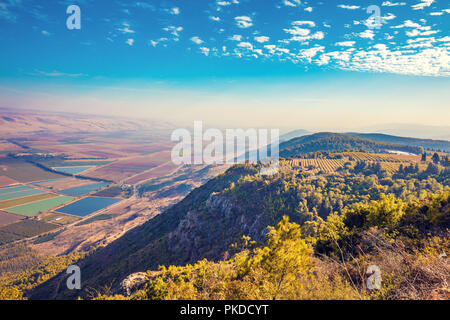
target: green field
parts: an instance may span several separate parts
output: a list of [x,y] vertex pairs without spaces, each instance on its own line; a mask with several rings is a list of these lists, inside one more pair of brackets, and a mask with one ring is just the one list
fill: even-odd
[[6,209],[6,211],[13,213],[29,216],[32,216],[60,205],[66,202],[70,201],[74,199],[73,197],[63,196],[54,198],[35,202]]
[[0,209],[11,208],[9,207],[14,207],[36,201],[44,200],[57,197],[57,196],[58,195],[46,193],[48,194],[41,194],[33,195],[16,199],[7,200],[3,201],[0,201]]
[[19,222],[8,225],[0,228],[0,245],[19,240],[29,237],[35,236],[49,231],[58,227],[52,224],[39,221],[35,220],[24,220]]

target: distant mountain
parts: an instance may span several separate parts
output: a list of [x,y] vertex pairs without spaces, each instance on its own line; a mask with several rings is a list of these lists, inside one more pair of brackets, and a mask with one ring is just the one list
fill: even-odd
[[386,124],[382,125],[366,126],[353,130],[357,132],[374,133],[380,133],[397,136],[411,137],[415,138],[424,139],[429,139],[450,140],[450,126],[435,126],[415,124]]
[[417,147],[421,147],[428,150],[439,150],[441,151],[450,152],[450,141],[441,140],[423,139],[414,138],[406,137],[400,137],[391,135],[376,133],[348,133],[348,135],[361,138],[373,140],[381,142],[406,145]]
[[383,153],[389,150],[395,150],[409,153],[420,154],[423,149],[419,146],[391,143],[378,141],[356,136],[357,135],[324,132],[295,138],[280,144],[280,156],[285,158],[308,153],[322,151],[329,151],[336,152],[350,150],[354,151],[377,152]]
[[310,134],[312,133],[306,130],[300,129],[298,130],[296,130],[292,131],[280,136],[279,139],[280,143],[286,141],[290,140],[292,139]]

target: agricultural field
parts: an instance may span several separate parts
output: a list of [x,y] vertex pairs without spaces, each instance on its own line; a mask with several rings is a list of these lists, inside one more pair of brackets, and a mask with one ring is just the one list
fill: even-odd
[[74,199],[73,197],[61,196],[49,199],[38,201],[22,205],[6,209],[7,212],[29,216],[33,216],[61,205]]
[[8,225],[23,219],[25,217],[17,215],[2,211],[0,211],[0,227],[3,226]]
[[135,184],[140,183],[144,181],[167,175],[175,171],[178,167],[179,166],[174,165],[171,161],[161,165],[134,176],[124,181],[125,183],[130,184]]
[[43,169],[21,160],[7,157],[0,157],[0,175],[8,177],[11,179],[21,182],[28,182],[53,179],[64,178],[64,176],[59,174],[43,170]]
[[52,169],[58,171],[70,174],[79,174],[87,170],[94,168],[96,166],[69,166],[67,167],[52,167]]
[[61,193],[71,196],[81,196],[92,192],[103,188],[108,186],[110,184],[101,182],[100,183],[96,183],[92,184],[84,185],[68,189],[62,190]]
[[98,178],[107,179],[111,179],[117,182],[130,178],[136,175],[153,168],[157,167],[170,161],[170,151],[164,151],[155,153],[145,156],[133,157],[122,160],[120,160],[92,171],[90,171],[88,176]]
[[15,180],[3,175],[0,175],[0,187],[10,186],[11,185],[19,183]]
[[48,193],[47,194],[43,193],[45,194],[41,194],[33,195],[16,199],[7,200],[3,201],[0,201],[0,209],[4,209],[13,207],[21,205],[32,202],[49,199],[57,197],[57,195]]
[[120,196],[123,192],[122,188],[118,186],[114,186],[103,190],[101,190],[93,194],[93,196],[102,197],[116,197]]
[[87,197],[82,199],[68,205],[57,210],[56,211],[61,213],[65,213],[78,216],[86,216],[121,201],[122,199],[109,198],[93,197]]
[[0,227],[0,245],[38,235],[52,230],[58,227],[56,225],[32,219],[26,219],[6,226]]
[[323,172],[329,173],[334,172],[339,168],[343,167],[346,161],[342,159],[294,159],[289,161],[292,166],[299,167],[301,167],[306,169],[310,168],[314,169],[318,169]]
[[92,184],[92,181],[84,179],[79,179],[72,177],[67,177],[63,179],[62,179],[46,181],[42,181],[32,184],[38,187],[43,188],[50,190],[59,191],[77,187],[85,185]]
[[400,165],[409,166],[411,163],[418,164],[420,170],[425,170],[428,163],[420,162],[421,158],[420,156],[412,155],[380,154],[357,152],[343,152],[341,153],[335,153],[330,155],[331,159],[327,158],[309,158],[303,159],[303,158],[287,160],[288,164],[295,167],[300,167],[304,169],[308,169],[314,172],[334,173],[340,168],[342,168],[347,161],[353,164],[359,161],[363,161],[369,163],[380,163],[381,167],[389,173],[393,173],[399,170]]
[[12,199],[16,199],[28,196],[40,194],[43,194],[44,192],[40,190],[25,186],[16,186],[18,187],[13,187],[5,189],[1,189],[0,192],[0,201],[10,200]]
[[113,161],[91,160],[84,160],[80,159],[76,160],[63,160],[51,159],[53,160],[42,161],[40,162],[44,165],[48,167],[67,167],[88,166],[92,166],[92,167],[105,165],[110,163]]
[[344,152],[339,154],[343,155],[341,156],[347,157],[352,161],[369,161],[392,162],[400,162],[409,161],[420,162],[421,156],[417,155],[387,154],[377,154],[358,152]]
[[15,152],[19,152],[24,150],[23,148],[15,144],[9,142],[5,140],[0,140],[0,153]]

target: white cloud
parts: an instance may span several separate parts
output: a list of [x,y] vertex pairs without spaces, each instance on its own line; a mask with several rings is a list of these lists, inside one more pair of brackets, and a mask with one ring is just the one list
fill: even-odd
[[421,0],[421,2],[415,5],[412,5],[413,10],[421,10],[427,7],[431,6],[431,4],[435,1],[433,0]]
[[200,47],[201,52],[206,56],[208,56],[210,52],[210,49],[206,47]]
[[257,42],[262,43],[269,41],[270,38],[266,36],[258,36],[254,38]]
[[352,10],[355,10],[360,8],[360,6],[354,5],[347,5],[341,4],[337,6],[344,9]]
[[227,39],[234,41],[241,41],[242,37],[241,35],[234,35],[230,37]]
[[168,32],[169,32],[176,37],[179,37],[179,31],[180,33],[183,29],[184,28],[180,26],[178,27],[173,26],[169,26],[162,29]]
[[283,0],[283,3],[285,6],[296,7],[301,4],[301,1],[299,0]]
[[315,23],[312,21],[295,21],[291,23],[293,24],[291,25],[295,25],[299,26],[303,25],[307,25],[311,27],[315,27]]
[[359,33],[359,36],[362,38],[368,38],[372,40],[373,40],[374,36],[374,32],[371,30],[369,29],[363,32]]
[[241,42],[236,46],[244,48],[251,50],[253,50],[253,45],[251,43],[247,42]]
[[239,17],[235,17],[235,19],[236,23],[239,28],[247,28],[252,26],[253,25],[252,20],[250,17],[246,16],[237,16]]
[[291,29],[283,29],[285,32],[290,34],[294,36],[306,36],[311,33],[310,29],[298,28],[300,27],[295,26]]
[[227,6],[231,5],[231,3],[227,1],[218,1],[216,4],[219,6]]
[[193,37],[191,37],[190,40],[195,43],[198,44],[200,44],[204,42],[204,41],[199,38],[200,37],[195,36]]
[[220,17],[214,16],[210,16],[209,19],[217,22],[221,20]]
[[313,8],[311,7],[306,7],[304,10],[308,12],[312,12],[313,10]]
[[43,71],[35,69],[36,70],[34,70],[37,74],[42,75],[49,77],[78,77],[87,76],[87,74],[79,73],[73,74],[75,73],[68,73],[57,71],[56,70],[48,72],[49,71]]
[[171,9],[170,12],[172,14],[176,15],[180,14],[180,9],[177,7],[175,7]]
[[321,46],[317,46],[315,47],[314,47],[307,49],[300,50],[299,55],[300,58],[305,58],[309,60],[307,61],[311,61],[312,58],[317,55],[318,52],[323,52],[325,48],[326,47]]
[[355,41],[345,41],[343,42],[338,42],[334,45],[338,46],[351,47],[355,44]]
[[399,2],[393,3],[389,1],[386,1],[382,3],[382,6],[403,6],[407,4],[404,2]]
[[50,34],[48,31],[44,30],[42,30],[41,33],[46,36],[49,36]]
[[126,42],[129,46],[133,46],[135,40],[131,38],[129,39],[127,39]]

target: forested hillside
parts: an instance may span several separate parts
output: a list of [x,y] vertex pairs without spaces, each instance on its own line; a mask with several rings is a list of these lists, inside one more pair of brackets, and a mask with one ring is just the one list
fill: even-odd
[[[371,212],[370,208],[363,210],[364,206],[388,203],[416,206],[427,201],[431,194],[441,197],[448,197],[450,179],[449,168],[431,163],[415,164],[411,163],[391,172],[387,171],[372,161],[348,161],[334,172],[329,173],[319,172],[294,164],[290,161],[282,161],[279,174],[271,176],[260,176],[258,165],[242,165],[236,166],[192,192],[183,200],[166,211],[143,225],[132,230],[105,248],[100,249],[80,262],[85,285],[111,294],[125,277],[135,272],[157,269],[159,265],[183,265],[196,262],[205,258],[214,261],[230,259],[240,252],[247,239],[252,239],[259,246],[264,244],[269,226],[276,226],[286,215],[291,222],[308,229],[302,234],[313,237],[314,249],[318,254],[328,254],[336,248],[324,238],[315,234],[328,219],[339,219],[343,223],[352,220],[347,229],[355,231],[354,236],[364,233],[372,227],[386,228],[385,219],[391,219],[387,212],[379,212],[384,218],[369,218],[367,222],[358,215],[350,214],[356,210]],[[426,238],[426,232],[435,230],[424,226],[437,224],[436,234],[442,235],[448,223],[448,206],[444,205],[439,211],[440,215],[425,218],[424,225],[414,223],[414,230],[405,225],[402,232],[411,231],[410,237],[420,242]],[[31,297],[74,298],[78,295],[86,297],[86,292],[73,292],[60,287],[59,292],[54,292],[55,283],[61,280],[62,275],[43,284],[34,291]],[[341,248],[348,244],[347,252],[353,252],[353,236],[339,242]],[[395,234],[401,225],[395,225]],[[403,211],[393,214],[404,216]],[[401,221],[394,217],[395,223]]]
[[450,141],[442,140],[425,139],[421,139],[405,137],[400,137],[391,135],[376,133],[347,133],[352,136],[388,143],[406,145],[416,147],[421,147],[428,150],[441,151],[446,152],[450,152]]
[[420,146],[412,146],[403,144],[382,142],[359,137],[348,134],[329,133],[326,132],[295,138],[280,144],[280,156],[286,158],[319,151],[330,151],[337,152],[351,150],[380,153],[386,152],[386,150],[392,150],[405,152],[415,154],[421,154],[424,149]]
[[[101,294],[95,299],[266,299],[450,299],[448,285],[450,266],[446,257],[450,252],[448,234],[450,202],[450,191],[427,196],[422,199],[405,202],[392,195],[381,195],[380,200],[361,203],[344,210],[341,214],[330,215],[326,220],[316,219],[307,222],[301,227],[286,216],[274,227],[268,227],[265,241],[261,246],[244,236],[242,245],[237,245],[241,251],[229,259],[217,262],[202,260],[193,265],[160,267],[158,271],[149,271],[141,276],[145,281],[130,296]],[[377,270],[377,280],[370,280],[372,273],[367,274],[367,270]]]

